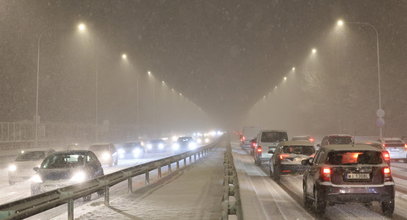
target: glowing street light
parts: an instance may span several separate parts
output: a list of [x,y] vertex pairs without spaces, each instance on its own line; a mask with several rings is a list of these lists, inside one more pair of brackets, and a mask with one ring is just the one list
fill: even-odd
[[285,82],[287,79],[287,77],[282,78],[284,79]]
[[315,48],[313,48],[311,52],[313,53],[311,54],[316,54],[317,53],[317,49]]
[[292,67],[292,71],[295,71],[297,69],[294,67]]
[[79,23],[81,24],[77,24],[79,25],[77,26],[79,31],[82,32],[86,31],[86,25],[83,23]]
[[123,60],[127,60],[127,54],[123,53],[125,54],[121,54],[123,55],[121,56]]
[[152,75],[151,71],[149,71],[147,72],[148,76],[152,76]]
[[340,20],[337,21],[337,26],[341,26],[340,27],[344,25],[344,21],[340,19]]

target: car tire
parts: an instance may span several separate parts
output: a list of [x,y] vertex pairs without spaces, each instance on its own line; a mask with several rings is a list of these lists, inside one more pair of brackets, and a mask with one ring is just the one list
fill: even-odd
[[325,213],[326,205],[327,204],[323,197],[322,196],[322,192],[319,190],[314,189],[314,198],[313,205],[314,211],[317,215],[321,215]]
[[303,183],[303,199],[304,207],[308,210],[310,210],[312,206],[312,200],[308,197],[307,192],[307,187],[304,181]]
[[279,180],[280,182],[280,167],[278,165],[274,165],[274,170],[273,177],[274,181],[278,182]]
[[381,202],[381,206],[383,214],[386,216],[391,217],[393,214],[395,206],[394,198],[388,201],[385,201]]
[[91,194],[88,195],[83,197],[83,201],[86,201],[84,202],[89,201],[91,200]]

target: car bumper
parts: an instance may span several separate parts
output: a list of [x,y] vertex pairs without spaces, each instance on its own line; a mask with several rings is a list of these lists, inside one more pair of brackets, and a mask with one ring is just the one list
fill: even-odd
[[368,186],[346,186],[320,185],[320,188],[322,191],[326,201],[331,202],[358,202],[365,203],[375,201],[379,201],[379,202],[391,200],[395,197],[394,185],[388,184],[390,185]]

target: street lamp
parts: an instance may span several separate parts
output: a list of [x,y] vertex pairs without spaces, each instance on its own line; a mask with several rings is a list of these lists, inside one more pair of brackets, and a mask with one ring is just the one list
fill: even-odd
[[[377,110],[378,122],[380,119],[381,123],[379,127],[379,132],[380,140],[383,136],[383,131],[382,127],[384,123],[384,120],[382,119],[382,115],[384,116],[384,112],[382,108],[381,88],[381,76],[380,59],[379,40],[379,36],[377,28],[371,24],[366,22],[346,22],[346,24],[357,25],[370,28],[375,32],[376,38],[376,47],[377,63],[377,67],[378,87],[378,107],[379,109]],[[338,26],[343,26],[345,22],[342,20],[338,20],[337,23]],[[380,113],[381,113],[383,114],[379,114]]]
[[316,54],[317,53],[317,49],[315,48],[314,48],[311,50],[312,54]]
[[287,77],[282,78],[284,79],[285,82],[287,79]]
[[87,29],[85,24],[83,23],[79,23],[77,27],[80,32],[83,32],[87,30],[85,29]]
[[295,71],[297,69],[294,67],[292,67],[292,71]]
[[122,54],[121,58],[124,60],[127,60],[127,54],[123,53],[125,54]]

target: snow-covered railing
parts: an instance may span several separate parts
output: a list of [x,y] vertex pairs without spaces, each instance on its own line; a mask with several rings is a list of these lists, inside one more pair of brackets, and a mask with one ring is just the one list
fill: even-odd
[[231,146],[229,145],[224,155],[224,191],[222,205],[222,215],[221,220],[228,220],[230,215],[236,215],[237,219],[242,220],[243,218],[240,196],[239,185],[238,179],[235,167],[231,150]]
[[81,183],[61,188],[33,196],[23,199],[1,205],[0,206],[0,219],[20,219],[35,215],[63,204],[68,204],[68,219],[74,219],[74,201],[78,199],[96,192],[104,191],[104,201],[105,205],[109,206],[109,188],[119,183],[128,180],[128,191],[132,193],[132,178],[141,175],[145,175],[145,183],[150,184],[150,172],[157,169],[158,177],[161,177],[161,168],[167,166],[168,166],[168,172],[171,172],[171,167],[175,162],[177,171],[180,167],[180,161],[183,161],[183,166],[187,166],[187,160],[189,157],[189,163],[207,155],[209,151],[221,141],[223,137],[221,137],[209,145],[201,147],[196,150],[187,152],[128,168]]

